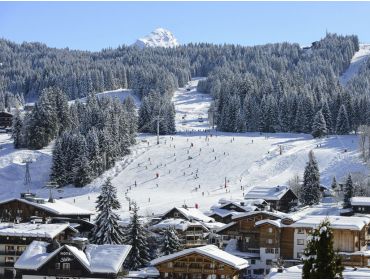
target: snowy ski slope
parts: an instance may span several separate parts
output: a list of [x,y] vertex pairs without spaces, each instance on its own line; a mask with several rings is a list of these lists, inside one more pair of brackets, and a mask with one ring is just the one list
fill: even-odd
[[350,65],[347,69],[341,76],[339,80],[342,86],[345,86],[351,78],[355,76],[357,74],[361,67],[367,60],[370,56],[370,44],[360,44],[360,48],[358,52],[355,53],[351,61]]
[[[55,191],[55,196],[90,210],[94,210],[96,198],[99,193],[100,186],[107,176],[112,177],[112,181],[118,190],[118,196],[122,205],[120,212],[123,218],[128,216],[128,198],[138,202],[143,214],[161,213],[173,206],[189,205],[194,206],[196,202],[202,210],[206,210],[221,198],[242,198],[249,188],[256,185],[269,185],[284,184],[296,174],[302,176],[308,153],[312,148],[318,160],[323,184],[330,184],[333,175],[339,179],[351,172],[367,172],[366,166],[359,160],[357,136],[334,136],[323,139],[312,139],[311,135],[283,133],[270,134],[248,133],[231,133],[211,132],[212,136],[203,130],[208,128],[207,113],[211,100],[209,96],[196,92],[196,86],[198,79],[189,82],[190,92],[184,87],[175,92],[173,99],[177,113],[176,120],[178,131],[177,135],[160,137],[160,144],[156,145],[156,136],[143,134],[139,135],[138,142],[132,149],[131,154],[85,188],[67,187],[59,191]],[[43,187],[47,181],[51,159],[49,147],[39,151],[13,150],[10,137],[3,134],[0,138],[0,145],[5,148],[0,149],[0,199],[15,196],[25,189],[23,182],[25,168],[22,159],[31,155],[35,157],[35,162],[31,164],[32,190],[43,196],[48,196],[48,190]],[[282,145],[282,154],[278,153]],[[198,122],[201,115],[203,122]],[[224,187],[226,177],[227,188]]]

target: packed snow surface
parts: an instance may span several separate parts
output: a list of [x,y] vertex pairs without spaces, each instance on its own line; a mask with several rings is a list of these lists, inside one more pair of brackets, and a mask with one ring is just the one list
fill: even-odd
[[[117,187],[118,195],[122,208],[119,213],[125,218],[129,215],[128,198],[138,203],[141,213],[149,215],[163,213],[174,207],[181,207],[184,203],[191,207],[197,204],[202,211],[208,210],[222,198],[229,199],[241,199],[253,186],[271,186],[284,185],[295,175],[302,177],[309,151],[313,150],[318,161],[322,184],[329,186],[334,175],[341,182],[349,172],[359,172],[368,173],[367,168],[360,159],[358,149],[358,137],[354,135],[336,136],[314,140],[311,135],[304,134],[282,133],[261,134],[257,133],[244,133],[204,132],[205,129],[209,129],[207,112],[211,100],[210,96],[195,91],[199,79],[195,79],[186,86],[175,92],[173,99],[177,113],[176,117],[177,135],[160,136],[160,144],[156,145],[156,135],[139,134],[137,144],[132,147],[132,153],[87,186],[83,188],[66,187],[53,193],[55,198],[60,198],[72,204],[88,210],[94,210],[96,201],[101,185],[107,177],[112,177],[112,183]],[[12,197],[19,197],[19,193],[28,189],[24,184],[25,166],[23,160],[31,157],[34,161],[30,165],[31,184],[30,189],[39,196],[48,198],[49,190],[44,187],[48,180],[51,162],[51,145],[41,150],[32,151],[23,149],[14,150],[10,136],[6,134],[0,134],[0,200]],[[317,210],[325,213],[330,210],[326,209]],[[278,152],[282,146],[282,155]]]
[[[102,93],[97,93],[96,95],[98,99],[103,98],[111,98],[116,99],[116,98],[122,102],[127,98],[130,96],[134,101],[136,106],[139,107],[140,107],[141,102],[138,96],[130,89],[124,89],[120,88],[115,90],[100,92]],[[80,102],[85,103],[86,101],[86,97],[78,99]],[[69,102],[69,103],[73,103],[76,101],[74,100],[70,101]]]
[[178,46],[179,44],[177,40],[173,34],[169,31],[163,28],[157,28],[147,36],[140,38],[133,44],[141,48],[148,47],[165,47],[165,48]]
[[340,81],[341,85],[345,86],[351,78],[355,76],[359,71],[361,67],[368,59],[370,55],[370,44],[360,44],[360,46],[359,51],[355,53],[351,61],[350,65],[340,78]]

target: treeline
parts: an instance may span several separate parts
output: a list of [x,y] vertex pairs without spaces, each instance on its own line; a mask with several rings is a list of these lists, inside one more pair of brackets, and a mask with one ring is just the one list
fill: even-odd
[[[325,38],[314,43],[311,48],[301,48],[298,44],[282,43],[250,47],[236,45],[190,44],[174,48],[140,48],[123,46],[116,49],[106,49],[99,52],[73,51],[66,49],[55,49],[39,43],[29,43],[17,44],[4,40],[0,40],[0,90],[28,98],[39,96],[44,88],[56,86],[66,93],[69,99],[80,98],[89,94],[119,88],[131,88],[143,101],[139,116],[139,131],[152,132],[156,131],[156,119],[160,118],[161,134],[173,133],[173,106],[170,101],[173,91],[179,86],[183,86],[193,76],[207,76],[206,80],[198,82],[198,90],[212,94],[214,101],[210,113],[219,130],[226,131],[300,132],[317,134],[336,133],[345,134],[356,129],[361,124],[370,123],[370,102],[368,96],[370,85],[368,76],[370,61],[363,72],[364,80],[351,81],[345,90],[338,82],[338,78],[348,66],[353,55],[359,48],[358,36],[342,36],[328,33]],[[313,128],[315,117],[320,120]],[[318,126],[321,131],[317,133]]]
[[247,131],[278,132],[297,132],[312,133],[323,118],[325,123],[321,123],[322,129],[328,133],[346,134],[357,129],[359,125],[369,121],[365,112],[370,112],[368,98],[362,94],[353,96],[350,91],[343,89],[339,83],[338,77],[348,66],[353,55],[359,48],[358,39],[354,36],[340,36],[333,34],[328,34],[323,40],[314,43],[310,49],[300,49],[299,45],[289,44],[274,44],[260,47],[261,52],[254,52],[242,67],[228,66],[217,68],[210,73],[207,79],[198,84],[198,89],[212,94],[214,98],[214,103],[211,108],[210,113],[219,130],[234,132]]
[[42,148],[49,144],[52,140],[56,139],[53,151],[52,169],[50,179],[61,187],[72,183],[78,187],[85,185],[108,169],[114,166],[116,161],[129,153],[129,147],[134,144],[137,128],[137,121],[136,108],[133,99],[129,97],[122,103],[118,100],[107,98],[98,99],[95,95],[88,95],[86,103],[76,102],[69,106],[67,100],[67,96],[58,88],[49,88],[44,90],[31,113],[23,117],[18,112],[14,118],[13,129],[14,144],[16,148],[23,147],[34,149]]

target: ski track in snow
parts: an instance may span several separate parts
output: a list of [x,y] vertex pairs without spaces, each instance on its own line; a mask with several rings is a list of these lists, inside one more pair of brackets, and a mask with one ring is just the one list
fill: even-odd
[[[178,133],[174,135],[160,136],[160,145],[156,145],[156,135],[140,134],[135,145],[131,149],[131,154],[84,188],[67,187],[54,192],[56,197],[90,210],[94,210],[96,201],[101,185],[107,177],[111,177],[113,184],[117,187],[118,195],[122,208],[119,213],[123,219],[128,217],[128,198],[138,202],[142,214],[149,215],[162,213],[174,206],[188,205],[193,206],[197,203],[201,210],[207,210],[221,198],[241,198],[251,186],[284,184],[295,175],[302,177],[309,151],[313,149],[319,164],[322,183],[329,186],[334,175],[340,180],[350,172],[367,172],[367,168],[359,159],[357,135],[337,136],[321,139],[312,139],[312,136],[305,134],[281,133],[270,134],[250,133],[234,133],[212,132],[213,136],[206,138],[210,134],[203,131],[209,128],[207,112],[212,98],[195,90],[199,78],[190,82],[188,86],[175,92],[173,99],[176,110],[176,122]],[[31,190],[44,197],[48,196],[49,192],[44,186],[48,180],[50,169],[52,144],[46,148],[38,151],[22,150],[14,150],[9,135],[0,134],[0,178],[1,188],[0,199],[17,196],[27,188],[23,185],[25,168],[22,161],[30,156],[35,159],[30,168],[32,182]],[[226,193],[224,186],[225,176],[229,192]],[[197,169],[199,178],[194,177]],[[280,144],[283,151],[280,156]],[[204,122],[198,121],[201,116]],[[155,178],[157,172],[160,178]]]
[[360,48],[358,52],[355,53],[348,68],[347,69],[341,76],[339,80],[341,85],[344,86],[348,83],[349,80],[357,74],[363,64],[366,62],[370,55],[370,44],[360,44]]

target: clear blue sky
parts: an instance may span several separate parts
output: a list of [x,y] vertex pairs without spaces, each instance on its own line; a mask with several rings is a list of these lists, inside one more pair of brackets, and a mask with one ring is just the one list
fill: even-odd
[[0,37],[18,42],[29,41],[39,41],[53,47],[68,47],[72,49],[97,50],[107,47],[116,47],[123,44],[129,45],[134,42],[136,38],[143,36],[158,27],[162,27],[171,30],[181,43],[198,42],[225,43],[235,43],[245,45],[251,45],[286,41],[299,43],[305,45],[324,36],[326,30],[342,34],[357,34],[362,42],[370,42],[370,2],[0,2]]

